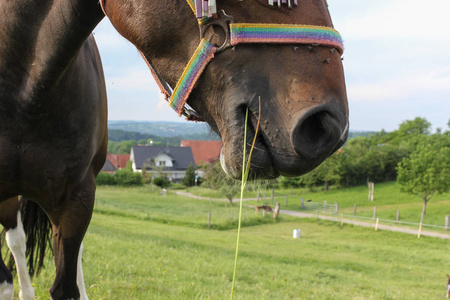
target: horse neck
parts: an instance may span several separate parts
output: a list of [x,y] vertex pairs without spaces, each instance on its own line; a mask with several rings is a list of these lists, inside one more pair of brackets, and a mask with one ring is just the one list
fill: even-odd
[[0,1],[0,8],[1,15],[0,22],[0,39],[5,46],[0,47],[0,82],[4,81],[8,82],[12,89],[20,89],[22,95],[26,98],[31,95],[35,97],[45,90],[53,87],[72,61],[93,29],[104,16],[96,0],[62,0],[46,1],[18,0],[16,1]]

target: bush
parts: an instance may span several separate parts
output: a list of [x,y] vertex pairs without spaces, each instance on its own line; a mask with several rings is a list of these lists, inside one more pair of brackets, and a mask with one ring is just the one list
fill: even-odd
[[122,169],[117,171],[115,175],[117,182],[118,185],[123,186],[138,186],[143,185],[143,181],[142,176],[140,173],[136,173],[128,169]]
[[166,179],[168,178],[161,177],[157,177],[155,178],[154,179],[154,184],[162,188],[166,188],[170,186],[171,184],[170,180]]
[[117,185],[117,182],[115,177],[114,174],[104,173],[105,172],[100,172],[97,176],[97,182],[96,180],[97,185]]
[[181,190],[186,189],[186,186],[180,183],[171,183],[170,186],[171,190]]

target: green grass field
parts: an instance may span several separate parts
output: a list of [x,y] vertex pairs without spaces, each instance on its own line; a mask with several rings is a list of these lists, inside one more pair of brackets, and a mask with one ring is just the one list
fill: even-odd
[[[283,196],[274,200],[280,202],[282,209],[287,209],[297,211],[301,211],[301,198],[310,199],[315,202],[322,203],[325,201],[330,204],[338,203],[339,207],[339,214],[343,213],[348,216],[353,215],[354,205],[357,204],[357,210],[356,217],[373,218],[374,205],[377,207],[377,211],[376,216],[383,219],[396,221],[397,210],[400,210],[400,221],[418,223],[420,222],[423,203],[422,199],[416,196],[400,192],[400,188],[398,184],[394,182],[375,184],[374,201],[368,201],[368,190],[367,186],[362,186],[344,189],[333,189],[327,192],[318,191],[316,192],[310,192],[305,189],[294,189],[291,194],[291,189],[286,189],[276,190],[275,196]],[[435,195],[427,205],[427,212],[424,218],[424,223],[432,225],[445,226],[445,216],[450,214],[450,193]],[[189,191],[197,195],[209,196],[208,191],[214,196],[214,191],[202,188],[191,188]],[[245,202],[248,204],[259,205],[264,202],[272,205],[271,198],[258,202],[254,201]],[[269,190],[260,189],[260,196],[271,197],[271,191]],[[247,192],[246,197],[257,197],[257,189]],[[425,230],[432,230],[444,232],[443,230],[430,227]],[[288,196],[288,205],[286,208],[284,196]]]
[[[423,237],[419,239],[415,236],[350,226],[313,219],[296,219],[283,216],[275,223],[269,214],[264,217],[249,210],[249,219],[242,228],[235,299],[445,299],[446,274],[450,272],[449,240]],[[83,266],[89,299],[229,299],[231,286],[236,238],[236,220],[231,221],[231,214],[237,219],[237,205],[225,207],[225,203],[191,199],[172,195],[162,196],[147,187],[130,189],[114,187],[99,187],[97,193],[97,203],[94,215],[84,242]],[[49,299],[48,290],[52,283],[54,275],[53,260],[49,256],[46,269],[34,281],[37,299]],[[301,229],[301,239],[292,239],[292,231],[297,228]],[[207,229],[207,212],[212,211],[212,227]]]

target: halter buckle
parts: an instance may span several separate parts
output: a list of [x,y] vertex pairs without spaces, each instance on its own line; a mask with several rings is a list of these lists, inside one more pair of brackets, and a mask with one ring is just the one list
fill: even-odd
[[200,29],[200,39],[205,38],[206,31],[212,26],[218,26],[224,31],[225,35],[225,40],[222,45],[218,46],[216,53],[219,53],[227,49],[232,47],[231,43],[230,32],[230,28],[229,24],[234,23],[234,18],[228,15],[222,10],[221,10],[211,18],[205,23],[199,25]]

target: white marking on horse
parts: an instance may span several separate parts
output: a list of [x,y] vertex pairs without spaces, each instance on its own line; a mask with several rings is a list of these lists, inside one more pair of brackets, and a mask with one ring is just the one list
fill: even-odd
[[87,295],[85,286],[84,282],[84,278],[82,268],[82,259],[83,245],[83,241],[80,246],[78,257],[77,266],[77,284],[80,294],[80,300],[89,300]]
[[34,300],[35,294],[31,282],[27,267],[26,256],[25,252],[26,250],[26,244],[25,233],[23,229],[20,212],[17,212],[17,226],[15,229],[11,229],[6,232],[6,240],[7,244],[13,255],[15,261],[18,277],[20,287],[19,298],[21,300]]
[[14,290],[13,285],[7,282],[2,282],[4,283],[0,283],[0,299],[5,300],[13,300],[14,294]]

